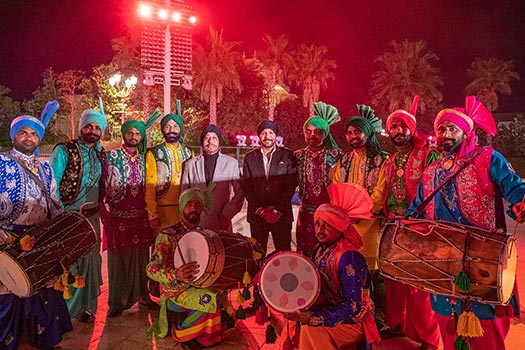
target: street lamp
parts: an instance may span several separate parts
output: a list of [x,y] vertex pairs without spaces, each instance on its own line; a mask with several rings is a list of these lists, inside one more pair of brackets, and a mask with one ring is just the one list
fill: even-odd
[[180,86],[190,91],[192,87],[192,27],[196,25],[197,19],[191,6],[187,4],[182,0],[173,1],[169,0],[150,0],[149,4],[145,2],[138,4],[138,16],[143,19],[145,23],[141,35],[141,63],[144,73],[144,84],[148,85],[163,84],[164,90],[164,115],[171,112],[171,85]]
[[119,98],[120,102],[121,110],[121,124],[123,124],[125,120],[125,108],[128,104],[124,103],[134,89],[138,81],[137,77],[133,75],[127,78],[123,82],[123,77],[120,73],[116,73],[108,79],[108,81],[115,96]]

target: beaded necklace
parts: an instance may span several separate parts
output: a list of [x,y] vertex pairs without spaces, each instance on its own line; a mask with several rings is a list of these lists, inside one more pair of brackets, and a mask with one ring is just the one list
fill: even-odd
[[406,191],[404,178],[405,170],[405,166],[409,158],[410,152],[411,154],[412,149],[407,152],[403,153],[399,152],[395,155],[394,164],[395,170],[392,172],[395,173],[395,177],[392,183],[392,191],[398,203],[402,203],[406,196]]

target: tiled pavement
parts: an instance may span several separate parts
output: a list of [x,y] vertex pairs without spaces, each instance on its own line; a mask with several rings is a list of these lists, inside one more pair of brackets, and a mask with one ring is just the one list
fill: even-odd
[[[159,314],[156,310],[152,312],[135,306],[118,317],[112,318],[106,318],[108,289],[107,285],[106,256],[104,252],[103,257],[104,263],[103,267],[104,281],[102,288],[102,294],[99,299],[99,307],[95,324],[87,325],[73,319],[74,331],[67,334],[61,344],[63,350],[80,350],[87,349],[110,350],[137,350],[148,349],[167,350],[182,349],[171,337],[150,341],[146,340],[146,330]],[[221,350],[234,350],[279,349],[279,344],[264,344],[265,332],[266,327],[255,324],[253,315],[246,320],[238,321],[236,327],[225,335],[223,343],[214,349]],[[514,321],[506,342],[507,350],[515,350],[522,349],[525,336],[525,319]],[[416,350],[420,346],[405,337],[388,339],[383,341],[374,349],[383,350]],[[518,264],[522,305],[525,305],[525,259],[521,259]],[[518,243],[518,251],[523,252],[525,248],[525,228],[521,225]],[[242,231],[242,217],[235,230]],[[509,223],[509,231],[514,230],[514,223]]]

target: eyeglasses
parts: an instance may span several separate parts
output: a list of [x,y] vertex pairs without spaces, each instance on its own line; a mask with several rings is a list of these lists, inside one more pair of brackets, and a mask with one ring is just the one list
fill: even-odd
[[314,130],[309,129],[305,129],[304,132],[307,135],[312,135],[312,134],[316,136],[323,136],[324,134],[323,130],[319,129],[312,129]]

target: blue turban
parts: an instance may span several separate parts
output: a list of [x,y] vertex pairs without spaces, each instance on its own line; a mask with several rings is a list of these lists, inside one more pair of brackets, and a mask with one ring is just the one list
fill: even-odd
[[79,130],[83,129],[85,126],[94,122],[99,126],[102,132],[104,132],[107,127],[107,121],[105,115],[98,111],[93,109],[88,109],[84,111],[83,110],[79,123]]
[[36,132],[41,142],[43,138],[45,130],[51,118],[56,112],[60,106],[57,101],[49,101],[44,108],[41,114],[41,120],[29,115],[24,115],[16,117],[11,123],[10,128],[10,136],[13,141],[15,136],[24,126],[27,126],[36,131]]

